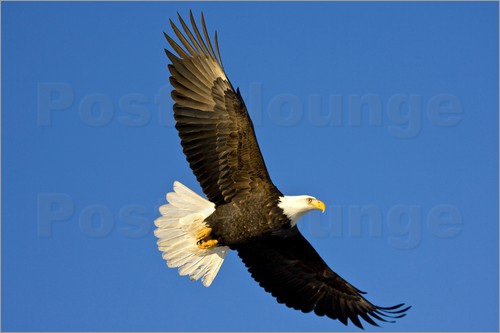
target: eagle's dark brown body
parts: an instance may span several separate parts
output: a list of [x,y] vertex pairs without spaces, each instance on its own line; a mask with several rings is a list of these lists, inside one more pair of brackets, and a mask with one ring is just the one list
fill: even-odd
[[282,210],[278,206],[279,197],[278,193],[264,194],[256,191],[237,201],[225,204],[217,207],[214,213],[205,220],[213,230],[214,237],[223,245],[227,245],[232,249],[236,249],[241,245],[266,237],[272,234],[277,234],[290,228],[290,220],[284,215]]

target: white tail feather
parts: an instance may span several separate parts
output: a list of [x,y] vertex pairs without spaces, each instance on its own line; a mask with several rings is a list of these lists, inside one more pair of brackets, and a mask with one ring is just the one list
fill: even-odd
[[207,249],[201,249],[197,247],[197,241],[196,236],[199,231],[207,225],[203,222],[208,216],[214,212],[215,208],[214,204],[200,196],[176,180],[173,187],[174,191],[167,194],[167,200],[169,203],[161,206],[159,210],[162,216],[155,220],[155,224],[158,228],[153,232],[158,239],[157,243],[159,250],[163,252],[163,257],[167,262],[168,267],[179,267],[179,275],[189,275],[191,280],[197,280],[201,278],[203,285],[207,287],[211,284],[218,272],[223,262],[225,256],[229,248],[225,246],[218,246]]

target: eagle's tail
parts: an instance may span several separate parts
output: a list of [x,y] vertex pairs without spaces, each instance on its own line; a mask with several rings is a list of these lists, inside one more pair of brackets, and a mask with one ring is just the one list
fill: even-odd
[[175,181],[173,186],[174,192],[167,193],[167,200],[169,203],[161,206],[159,210],[162,216],[155,220],[155,224],[158,228],[153,232],[158,239],[157,243],[159,250],[163,252],[163,257],[167,262],[168,267],[179,267],[179,275],[189,275],[191,280],[197,280],[201,278],[204,286],[209,287],[219,270],[223,262],[225,256],[229,248],[225,246],[217,246],[206,249],[198,249],[196,236],[200,230],[207,226],[204,221],[215,209],[214,204],[200,196],[179,182]]

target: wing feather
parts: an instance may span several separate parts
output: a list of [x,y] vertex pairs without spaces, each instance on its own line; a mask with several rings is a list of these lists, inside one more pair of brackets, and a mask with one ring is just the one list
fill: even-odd
[[[194,46],[196,49],[196,54],[199,55],[207,55],[201,47],[196,39],[193,35],[188,27],[178,12],[178,18],[182,26],[184,31],[189,38],[189,39],[191,43],[190,44]],[[195,21],[194,20],[192,14],[190,10],[190,14],[191,22]],[[196,31],[196,26],[192,25],[194,31],[195,29]]]
[[210,52],[210,57],[214,58],[214,60],[216,56],[215,55],[209,35],[207,31],[204,16],[202,11],[201,15],[201,19],[203,31],[205,39],[207,42]]
[[[172,20],[169,20],[172,28],[174,32],[179,39],[183,45],[185,47],[192,57],[194,57],[198,55],[194,48],[193,47],[190,43],[185,37],[182,33],[173,22]],[[181,24],[183,23],[182,19],[179,14],[178,16],[181,22]]]
[[202,48],[203,49],[203,53],[208,57],[212,56],[211,55],[203,39],[197,26],[191,11],[190,12],[190,21],[197,38],[197,40],[199,44]]

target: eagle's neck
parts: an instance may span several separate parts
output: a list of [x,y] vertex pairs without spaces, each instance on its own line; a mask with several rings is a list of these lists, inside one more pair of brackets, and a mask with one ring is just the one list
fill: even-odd
[[300,218],[306,213],[311,210],[311,207],[305,204],[307,196],[303,195],[298,196],[283,196],[279,198],[278,207],[280,207],[289,220],[292,227],[296,225]]

